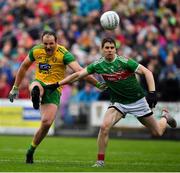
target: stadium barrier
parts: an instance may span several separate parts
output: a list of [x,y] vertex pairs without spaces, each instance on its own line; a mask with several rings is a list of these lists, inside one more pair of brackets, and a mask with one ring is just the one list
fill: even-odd
[[[178,129],[180,126],[180,102],[158,102],[158,103],[155,109],[153,109],[154,115],[155,117],[159,119],[161,116],[162,109],[165,107],[169,110],[171,114],[177,121]],[[108,107],[109,103],[107,102],[93,102],[91,106],[91,114],[90,125],[93,126],[100,126],[101,123],[103,119],[103,117]],[[127,113],[126,118],[124,118],[120,121],[117,123],[116,123],[115,127],[134,128],[140,128],[144,126],[133,116]]]
[[[15,100],[14,103],[9,102],[9,100],[5,99],[0,99],[0,134],[18,134],[23,135],[25,134],[30,135],[34,134],[34,133],[40,125],[40,120],[41,116],[40,115],[40,111],[38,110],[33,109],[32,104],[33,103],[29,100]],[[54,133],[54,127],[52,126],[49,131],[49,135],[55,134]]]
[[[55,122],[51,128],[50,127],[49,135],[67,135],[92,136],[93,134],[97,134],[97,130],[102,122],[104,114],[108,107],[109,103],[105,101],[98,101],[91,104],[75,103],[69,103],[68,108],[68,115],[64,115],[64,118],[60,113],[60,107],[57,113]],[[25,135],[23,134],[31,135],[35,132],[40,125],[40,112],[33,109],[32,104],[30,100],[15,100],[13,104],[8,101],[10,100],[4,99],[0,99],[0,134],[20,134]],[[180,102],[158,102],[155,110],[154,108],[154,113],[157,118],[160,118],[162,108],[167,107],[175,118],[177,120],[178,130],[180,126],[180,113],[179,115],[180,107]],[[120,132],[123,128],[127,130],[128,129],[142,129],[143,127],[135,117],[128,114],[125,119],[123,119],[115,125],[115,129]]]

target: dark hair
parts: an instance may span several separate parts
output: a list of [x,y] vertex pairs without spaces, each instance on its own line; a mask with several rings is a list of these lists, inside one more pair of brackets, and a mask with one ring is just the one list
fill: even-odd
[[108,43],[113,43],[116,48],[116,44],[114,39],[110,37],[106,37],[108,38],[104,38],[102,41],[101,47],[103,48],[105,44],[105,43],[110,42]]
[[54,36],[55,40],[56,41],[57,41],[57,37],[55,32],[53,31],[44,31],[42,34],[41,38],[42,40],[45,35],[50,35]]

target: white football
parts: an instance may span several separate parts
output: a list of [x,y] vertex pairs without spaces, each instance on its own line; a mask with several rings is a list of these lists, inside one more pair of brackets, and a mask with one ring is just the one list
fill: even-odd
[[114,11],[109,11],[105,12],[101,15],[100,20],[101,25],[104,29],[111,30],[115,29],[119,24],[120,20],[119,15]]

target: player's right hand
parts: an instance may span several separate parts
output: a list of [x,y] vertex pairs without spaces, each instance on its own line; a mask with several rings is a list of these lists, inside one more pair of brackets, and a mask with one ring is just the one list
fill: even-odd
[[15,98],[17,98],[19,92],[18,91],[18,87],[14,86],[13,86],[10,92],[8,97],[11,103],[12,102],[13,102]]
[[48,89],[52,91],[53,92],[54,91],[60,86],[58,82],[57,83],[51,84],[44,86],[45,89]]

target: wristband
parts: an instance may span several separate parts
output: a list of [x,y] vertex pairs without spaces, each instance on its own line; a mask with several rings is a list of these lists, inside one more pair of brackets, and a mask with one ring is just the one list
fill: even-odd
[[18,87],[14,85],[13,86],[13,90],[18,90]]

